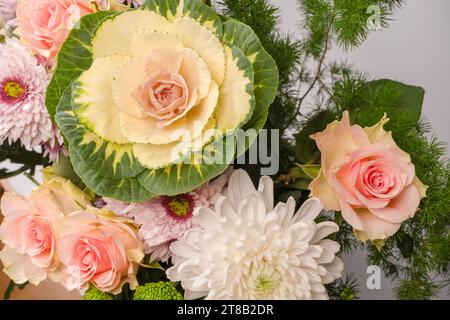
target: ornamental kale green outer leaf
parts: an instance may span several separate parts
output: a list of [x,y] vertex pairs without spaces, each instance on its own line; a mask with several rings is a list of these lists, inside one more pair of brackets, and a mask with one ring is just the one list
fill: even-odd
[[79,27],[73,29],[64,43],[58,55],[58,63],[46,93],[46,108],[53,119],[56,113],[56,108],[60,100],[65,89],[70,85],[72,81],[91,66],[93,60],[90,46],[92,37],[95,33],[97,26],[106,18],[116,14],[114,11],[104,11],[94,14],[88,15],[81,18]]

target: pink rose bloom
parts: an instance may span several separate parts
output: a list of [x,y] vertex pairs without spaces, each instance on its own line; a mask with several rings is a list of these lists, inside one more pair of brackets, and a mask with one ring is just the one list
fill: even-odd
[[19,284],[27,282],[37,285],[48,276],[52,277],[56,274],[58,263],[56,256],[56,224],[68,213],[80,209],[90,201],[82,192],[69,182],[57,177],[40,186],[28,197],[7,193],[1,198],[1,211],[4,216],[4,220],[0,227],[0,240],[6,245],[0,253],[0,258],[4,267],[4,271],[14,282]]
[[193,213],[201,207],[207,207],[212,208],[220,195],[231,174],[232,170],[228,171],[215,180],[204,184],[195,190],[185,194],[174,196],[160,196],[146,202],[129,204],[110,199],[105,198],[106,206],[104,207],[120,215],[132,219],[134,223],[140,226],[139,231],[139,238],[144,241],[144,250],[146,254],[150,254],[150,262],[159,260],[165,262],[169,260],[172,255],[169,247],[172,242],[181,238],[187,230],[197,226],[193,221]]
[[350,125],[348,112],[345,112],[342,121],[336,121],[330,124],[324,131],[311,136],[316,142],[321,154],[321,170],[319,176],[309,185],[312,195],[319,198],[328,210],[341,211],[343,218],[353,227],[358,238],[363,241],[370,240],[382,240],[396,233],[402,222],[414,216],[422,198],[426,196],[426,188],[415,175],[415,169],[408,154],[401,150],[394,141],[390,132],[386,132],[382,127],[390,120],[385,117],[377,124],[372,127],[362,128],[357,125]]
[[74,214],[64,219],[59,230],[58,247],[58,253],[62,266],[61,283],[69,290],[76,289],[87,289],[90,284],[103,291],[115,294],[120,293],[125,282],[130,283],[131,288],[137,287],[136,272],[138,267],[137,263],[141,262],[144,256],[141,244],[138,240],[136,230],[126,223],[124,219],[120,218],[105,210],[91,208]]
[[17,14],[18,32],[21,38],[31,49],[47,58],[54,58],[57,54],[70,31],[75,25],[81,17],[93,13],[95,7],[92,5],[90,0],[19,0],[17,8]]

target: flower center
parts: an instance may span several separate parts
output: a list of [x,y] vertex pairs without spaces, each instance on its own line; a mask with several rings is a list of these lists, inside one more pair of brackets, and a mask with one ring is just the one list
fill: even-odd
[[26,93],[27,89],[23,82],[19,80],[8,79],[4,79],[0,84],[0,102],[9,103],[15,103],[18,101],[22,100],[26,97]]
[[178,219],[186,219],[191,217],[193,212],[194,203],[192,197],[186,194],[180,195],[169,197],[164,197],[162,202],[168,214]]
[[256,280],[255,291],[256,296],[259,298],[263,298],[267,297],[277,289],[279,285],[279,282],[275,279],[266,275],[261,274]]
[[169,105],[176,99],[180,97],[181,93],[181,91],[179,87],[172,83],[159,83],[153,87],[153,92],[154,96],[158,102],[162,107],[165,107]]
[[15,81],[8,81],[3,87],[3,91],[5,95],[11,98],[17,98],[21,97],[24,93],[25,92],[25,88],[22,87],[21,84]]
[[381,165],[371,165],[363,174],[363,184],[365,185],[365,189],[373,195],[377,194],[383,194],[388,193],[392,189],[394,181],[395,180],[392,173],[389,169],[384,167]]

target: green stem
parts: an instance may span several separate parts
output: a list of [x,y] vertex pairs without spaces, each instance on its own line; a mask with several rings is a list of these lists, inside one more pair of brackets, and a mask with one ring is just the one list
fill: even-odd
[[18,169],[14,171],[4,173],[0,174],[0,179],[8,179],[20,174],[24,172],[29,169],[31,169],[31,165],[26,164],[24,165]]
[[[330,26],[327,30],[326,35],[326,37],[324,43],[324,49],[318,63],[318,65],[316,73],[312,82],[309,86],[305,93],[299,98],[299,102],[297,106],[297,109],[293,116],[290,118],[285,126],[287,128],[290,126],[300,113],[302,104],[305,99],[313,89],[320,78],[322,74],[325,58],[329,48],[329,43],[331,39],[331,23]],[[300,79],[300,83],[301,85],[301,81]]]
[[5,291],[4,294],[4,295],[3,299],[5,300],[9,300],[12,293],[15,287],[15,283],[11,280],[8,285],[8,286]]
[[37,186],[39,186],[40,185],[38,181],[33,177],[33,175],[27,172],[25,172],[24,175],[32,182]]

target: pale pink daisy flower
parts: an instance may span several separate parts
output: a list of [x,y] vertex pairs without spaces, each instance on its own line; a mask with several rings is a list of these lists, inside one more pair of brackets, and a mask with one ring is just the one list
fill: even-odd
[[52,136],[47,142],[42,145],[44,153],[44,157],[48,157],[51,162],[54,163],[59,161],[61,155],[68,156],[68,154],[67,150],[64,146],[64,141],[62,136],[60,133],[59,129],[53,123],[52,132]]
[[45,106],[45,94],[49,79],[46,69],[41,65],[36,57],[32,55],[31,51],[13,40],[7,39],[6,44],[0,44],[0,143],[7,139],[11,143],[19,140],[26,147],[32,148],[42,144],[52,138],[52,123]]
[[113,199],[103,198],[106,203],[105,208],[121,216],[134,220],[134,223],[140,226],[139,231],[139,238],[144,241],[144,252],[150,255],[150,262],[159,260],[164,262],[168,261],[172,254],[169,247],[172,242],[179,239],[189,230],[197,226],[193,221],[193,216],[195,211],[202,207],[212,208],[219,197],[226,184],[231,173],[231,170],[228,171],[213,181],[204,184],[192,192],[175,196],[160,196],[145,202],[128,204]]

